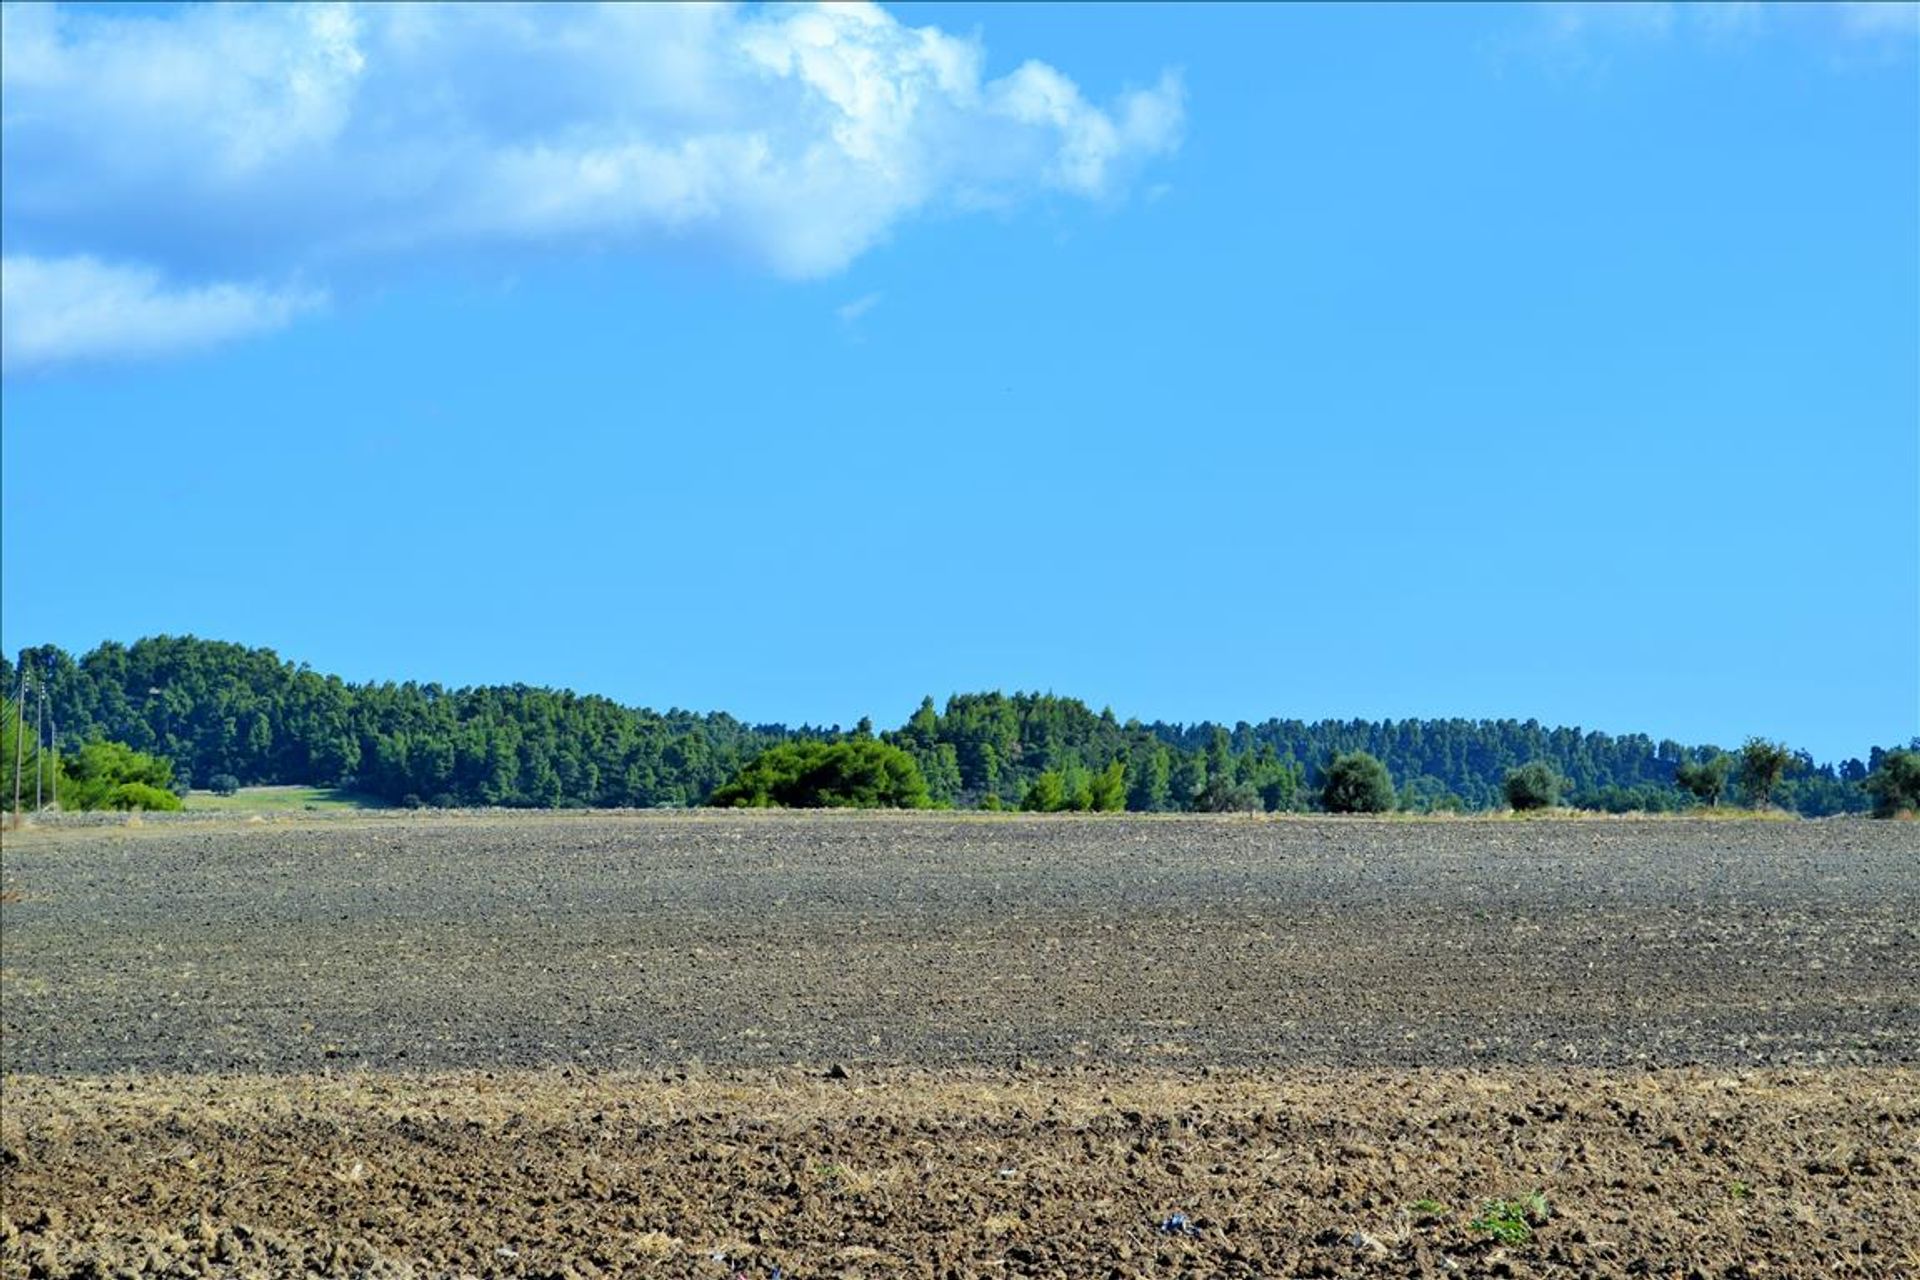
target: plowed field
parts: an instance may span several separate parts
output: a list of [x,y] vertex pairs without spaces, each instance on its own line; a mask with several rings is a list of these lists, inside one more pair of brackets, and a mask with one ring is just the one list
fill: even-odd
[[376,817],[41,828],[7,836],[0,926],[1,1268],[5,1275],[1118,1275],[1905,1275],[1920,1254],[1920,826],[1871,822],[1353,821],[689,814]]

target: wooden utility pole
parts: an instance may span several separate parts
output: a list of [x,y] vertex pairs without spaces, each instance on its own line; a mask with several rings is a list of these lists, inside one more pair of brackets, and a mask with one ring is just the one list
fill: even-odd
[[[59,767],[57,719],[57,709],[50,701],[49,706],[49,743],[51,750],[50,780],[52,808],[57,811],[59,807],[58,789]],[[54,666],[51,654],[49,653],[47,671],[47,683],[51,688]]]
[[44,743],[46,712],[47,681],[44,677],[36,683],[36,750],[35,805],[36,813],[41,812],[44,806],[44,773],[40,758]]
[[16,739],[16,765],[14,781],[13,810],[13,826],[17,831],[22,824],[21,803],[21,772],[23,760],[24,736],[24,702],[26,683],[26,653],[22,651],[19,689],[16,701],[17,722]]

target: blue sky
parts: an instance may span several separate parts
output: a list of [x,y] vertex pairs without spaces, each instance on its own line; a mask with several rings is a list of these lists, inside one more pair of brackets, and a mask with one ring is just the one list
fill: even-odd
[[925,693],[1040,687],[1145,718],[1506,716],[1728,744],[1762,733],[1835,759],[1920,734],[1920,31],[1914,6],[1078,7],[917,5],[882,9],[6,9],[0,181],[4,483],[0,643],[68,646],[183,632],[262,645],[352,679],[522,680],[763,720],[900,723]]

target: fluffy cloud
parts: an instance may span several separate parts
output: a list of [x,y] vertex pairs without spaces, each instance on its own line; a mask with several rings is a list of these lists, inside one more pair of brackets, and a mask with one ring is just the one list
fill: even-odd
[[169,288],[152,269],[109,264],[87,257],[48,259],[12,255],[0,258],[0,365],[13,372],[66,362],[176,354],[285,325],[297,315],[323,304],[318,294],[270,290],[229,283],[190,288]]
[[[1048,192],[1100,202],[1120,196],[1144,164],[1179,145],[1183,92],[1175,74],[1096,105],[1061,71],[1034,61],[991,79],[978,42],[903,23],[873,5],[748,10],[719,6],[192,6],[163,15],[80,12],[33,4],[0,13],[4,144],[0,151],[0,233],[7,253],[37,265],[7,285],[8,311],[44,332],[36,298],[50,273],[148,281],[148,298],[257,300],[265,316],[290,295],[215,284],[168,295],[154,280],[282,280],[414,254],[505,244],[687,249],[728,254],[792,279],[832,275],[920,210],[1004,207]],[[92,259],[146,267],[109,270]]]

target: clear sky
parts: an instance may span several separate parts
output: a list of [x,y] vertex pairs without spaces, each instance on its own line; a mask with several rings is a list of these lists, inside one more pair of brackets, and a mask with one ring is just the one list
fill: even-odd
[[1920,731],[1920,24],[1913,6],[1174,7],[904,6],[883,9],[7,8],[0,194],[4,573],[0,644],[86,647],[166,631],[258,644],[348,678],[540,683],[763,720],[899,724],[925,693],[1046,688],[1145,719],[1503,716],[1728,745],[1761,733],[1835,760]]

